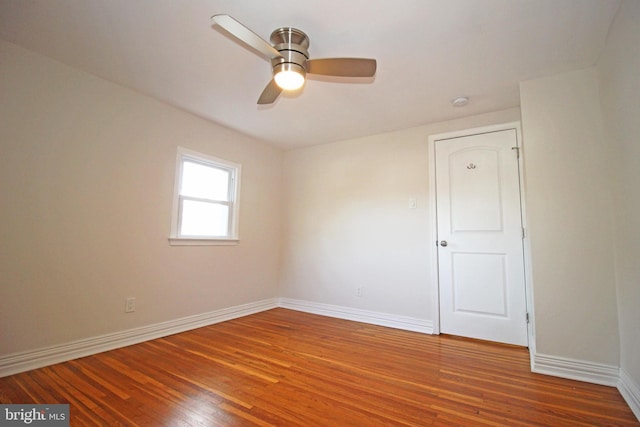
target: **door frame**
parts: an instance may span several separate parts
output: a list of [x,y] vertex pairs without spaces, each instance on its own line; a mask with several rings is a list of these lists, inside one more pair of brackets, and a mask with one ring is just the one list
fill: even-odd
[[535,354],[535,318],[533,302],[533,295],[531,271],[531,257],[529,233],[526,217],[525,201],[523,149],[521,127],[520,121],[500,124],[430,135],[428,137],[429,169],[429,219],[432,241],[436,248],[432,253],[431,260],[433,267],[431,273],[433,295],[433,334],[440,334],[440,303],[439,299],[440,289],[439,280],[437,243],[438,239],[437,222],[436,172],[435,145],[437,141],[513,129],[516,133],[516,143],[519,153],[518,157],[520,200],[522,223],[524,234],[523,242],[526,309],[529,316],[529,321],[527,325],[528,344],[530,355]]

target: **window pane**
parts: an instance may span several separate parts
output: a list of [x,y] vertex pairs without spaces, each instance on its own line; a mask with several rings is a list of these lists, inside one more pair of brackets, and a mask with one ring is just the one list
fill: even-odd
[[228,236],[229,207],[225,205],[189,200],[182,200],[182,207],[181,226],[180,234],[183,236]]
[[184,196],[213,199],[211,200],[229,201],[229,187],[230,173],[225,170],[189,161],[184,161],[182,175],[182,184],[180,194]]

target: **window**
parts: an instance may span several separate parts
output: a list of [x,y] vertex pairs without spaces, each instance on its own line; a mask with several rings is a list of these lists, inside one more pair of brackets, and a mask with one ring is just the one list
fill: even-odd
[[238,198],[240,183],[240,165],[179,147],[177,155],[172,222],[170,242],[179,245],[192,244],[196,245],[209,244],[233,244],[238,242]]

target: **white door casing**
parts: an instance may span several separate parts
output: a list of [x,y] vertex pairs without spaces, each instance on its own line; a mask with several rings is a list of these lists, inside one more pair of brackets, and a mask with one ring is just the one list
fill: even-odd
[[527,332],[525,279],[523,249],[523,231],[521,210],[517,136],[515,128],[434,140],[435,164],[440,332],[524,346],[528,344]]

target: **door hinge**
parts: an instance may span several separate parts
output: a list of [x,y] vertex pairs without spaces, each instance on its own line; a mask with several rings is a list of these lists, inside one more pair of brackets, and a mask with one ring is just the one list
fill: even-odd
[[522,227],[522,239],[525,239],[525,229],[526,228]]
[[513,148],[511,149],[516,151],[517,158],[521,157],[520,156],[520,147],[516,146],[512,147]]
[[530,323],[530,317],[528,312],[524,313],[526,314],[526,322],[527,324]]

